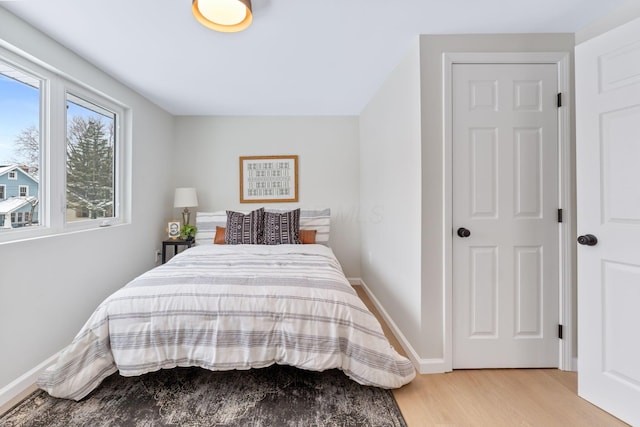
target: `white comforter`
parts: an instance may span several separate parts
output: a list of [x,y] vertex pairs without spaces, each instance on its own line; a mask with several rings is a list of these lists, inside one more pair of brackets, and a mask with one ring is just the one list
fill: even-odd
[[104,378],[117,371],[124,376],[135,376],[156,370],[181,366],[197,366],[212,370],[244,369],[265,367],[277,363],[317,371],[338,368],[358,383],[387,388],[399,387],[411,381],[416,374],[412,364],[394,350],[384,336],[379,323],[358,297],[346,279],[337,260],[330,249],[321,245],[236,245],[205,245],[186,250],[164,265],[144,273],[106,299],[96,310],[73,341],[39,379],[38,384],[53,396],[79,400],[97,387]]

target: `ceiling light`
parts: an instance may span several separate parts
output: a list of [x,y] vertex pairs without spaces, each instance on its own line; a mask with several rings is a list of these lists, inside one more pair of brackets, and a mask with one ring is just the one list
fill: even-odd
[[192,12],[196,19],[203,25],[213,30],[223,32],[236,32],[241,31],[249,27],[252,21],[252,15],[251,0],[192,0]]

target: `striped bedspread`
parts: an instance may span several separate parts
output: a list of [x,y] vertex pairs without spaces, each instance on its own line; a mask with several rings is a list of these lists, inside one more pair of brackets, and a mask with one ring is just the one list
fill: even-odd
[[98,307],[70,345],[63,350],[56,362],[41,375],[37,384],[53,396],[79,400],[97,387],[104,378],[117,371],[124,376],[137,376],[148,372],[180,366],[197,366],[212,370],[244,369],[265,367],[277,363],[317,371],[338,368],[358,383],[386,388],[397,388],[411,381],[416,373],[410,361],[396,353],[384,336],[379,323],[358,297],[346,279],[331,249],[321,245],[204,245],[185,250],[165,264],[143,274],[110,296]]

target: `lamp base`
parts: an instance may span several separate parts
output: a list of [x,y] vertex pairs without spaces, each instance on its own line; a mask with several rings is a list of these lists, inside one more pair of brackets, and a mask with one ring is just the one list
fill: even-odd
[[185,207],[182,213],[183,221],[183,225],[188,225],[190,220],[190,213],[189,209]]

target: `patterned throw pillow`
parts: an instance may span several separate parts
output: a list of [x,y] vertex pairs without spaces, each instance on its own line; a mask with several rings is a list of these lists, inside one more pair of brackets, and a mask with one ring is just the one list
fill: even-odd
[[230,245],[241,244],[263,244],[263,238],[264,209],[260,208],[245,215],[241,212],[227,211],[227,221],[225,233],[225,243]]
[[289,244],[300,244],[299,235],[300,213],[300,208],[292,211],[282,213],[268,212],[264,212],[264,244],[268,245]]

